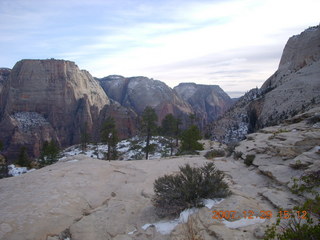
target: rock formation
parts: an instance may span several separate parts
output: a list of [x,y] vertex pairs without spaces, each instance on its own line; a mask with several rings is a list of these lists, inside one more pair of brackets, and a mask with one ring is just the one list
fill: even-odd
[[15,155],[20,145],[27,145],[30,155],[39,155],[39,149],[44,141],[53,139],[58,142],[61,146],[67,146],[79,142],[81,130],[86,123],[89,131],[94,128],[94,124],[98,119],[100,113],[106,105],[110,105],[110,101],[97,81],[86,71],[80,71],[78,67],[73,62],[61,60],[22,60],[15,65],[11,72],[7,81],[7,86],[3,91],[2,102],[3,110],[0,116],[1,139],[4,143],[6,147],[7,155],[11,157]]
[[244,138],[245,134],[252,132],[263,127],[278,124],[286,119],[320,104],[320,43],[320,25],[309,28],[300,34],[290,38],[284,49],[278,69],[263,85],[260,89],[254,89],[249,92],[243,97],[221,118],[210,126],[208,130],[215,139],[226,142],[235,141]]
[[228,109],[229,109],[232,104],[232,100],[219,86],[215,85],[206,85],[191,83],[181,83],[177,86],[174,89],[182,99],[189,103],[193,109],[199,122],[202,129],[209,123],[216,119],[220,116]]
[[138,115],[142,113],[147,105],[155,108],[157,114],[160,122],[167,114],[171,113],[186,120],[189,114],[193,113],[193,110],[190,105],[183,100],[170,88],[164,83],[160,81],[151,79],[144,77],[135,77],[125,78],[121,76],[113,75],[100,79],[101,85],[102,87],[110,98],[118,102],[123,106],[133,109]]

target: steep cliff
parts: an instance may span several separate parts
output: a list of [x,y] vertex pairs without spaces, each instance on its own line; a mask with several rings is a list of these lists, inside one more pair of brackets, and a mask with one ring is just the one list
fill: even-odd
[[309,28],[300,34],[292,37],[288,41],[283,52],[278,69],[262,86],[260,89],[254,89],[249,92],[243,97],[222,117],[208,127],[208,132],[210,132],[213,138],[226,142],[235,141],[244,138],[246,134],[254,131],[260,128],[281,123],[286,119],[320,104],[320,25]]
[[212,121],[216,119],[226,111],[232,104],[232,100],[219,86],[215,85],[206,85],[191,83],[181,83],[177,86],[174,89],[182,99],[189,103],[192,107],[198,119],[198,121],[202,128]]
[[1,139],[5,144],[6,149],[8,156],[14,157],[21,145],[27,145],[30,155],[38,155],[40,147],[44,141],[53,139],[58,142],[61,146],[65,146],[79,142],[81,128],[87,123],[88,131],[92,131],[95,127],[94,123],[99,120],[99,114],[106,105],[110,105],[109,99],[97,81],[86,71],[81,71],[74,62],[59,60],[22,60],[15,65],[9,76],[7,84],[2,94],[4,100],[2,103],[4,110],[0,120]]
[[186,119],[189,114],[193,113],[191,106],[182,99],[169,87],[164,83],[160,81],[151,79],[144,77],[135,77],[125,78],[121,76],[114,75],[99,79],[102,87],[110,98],[118,102],[123,106],[133,109],[138,115],[142,113],[146,106],[150,106],[156,109],[160,122],[164,118],[166,114],[171,113],[184,119]]

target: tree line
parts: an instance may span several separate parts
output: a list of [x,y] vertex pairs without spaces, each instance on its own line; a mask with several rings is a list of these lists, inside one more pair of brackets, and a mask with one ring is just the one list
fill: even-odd
[[[203,149],[202,145],[198,142],[202,137],[199,129],[195,124],[195,115],[189,115],[189,126],[184,130],[181,129],[182,123],[181,119],[176,117],[172,114],[167,114],[161,122],[160,127],[158,124],[158,117],[155,111],[152,107],[147,106],[141,115],[139,132],[141,136],[145,137],[146,144],[143,150],[145,154],[145,159],[149,159],[150,153],[154,151],[155,145],[150,143],[152,136],[158,135],[166,137],[168,140],[167,145],[170,150],[170,156],[174,155],[174,150],[178,149],[177,155],[178,154],[192,154],[199,150]],[[119,140],[115,119],[109,116],[103,123],[100,130],[100,142],[108,146],[103,158],[106,160],[114,160],[118,158],[117,147]],[[43,167],[52,164],[58,160],[60,151],[58,143],[52,140],[43,142],[40,156],[36,163],[36,167]],[[34,162],[29,158],[26,146],[21,146],[18,157],[15,163],[17,165],[30,168],[35,166]],[[91,136],[88,130],[87,122],[80,130],[80,147],[82,151],[86,151],[89,143],[91,142]],[[0,173],[8,170],[8,165],[6,161],[2,159],[2,163],[0,160]],[[3,148],[2,142],[0,142],[0,153]],[[179,149],[179,139],[181,142]]]

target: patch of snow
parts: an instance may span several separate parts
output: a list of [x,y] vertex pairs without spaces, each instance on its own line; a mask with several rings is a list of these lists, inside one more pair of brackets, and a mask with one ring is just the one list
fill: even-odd
[[244,227],[252,225],[259,223],[264,223],[265,221],[265,219],[261,219],[260,217],[253,217],[253,219],[246,218],[242,218],[236,221],[228,221],[224,219],[222,222],[229,228],[233,229],[238,228]]
[[144,231],[145,230],[151,226],[155,226],[152,224],[145,224],[141,227]]
[[[189,216],[193,215],[194,213],[198,212],[199,209],[197,208],[190,208],[192,209],[187,209],[180,213],[180,214],[179,218],[173,220],[167,221],[161,221],[156,223],[150,224],[146,224],[141,227],[144,231],[145,230],[149,227],[154,226],[158,232],[164,235],[170,234],[175,227],[182,223],[187,223]],[[215,204],[222,201],[221,199],[217,200],[213,199],[211,203],[211,201],[207,201],[210,202],[212,205],[213,201]],[[205,200],[209,200],[211,199],[207,199]]]
[[[144,159],[145,155],[143,149],[146,145],[145,140],[137,137],[133,137],[133,138],[125,140],[120,141],[117,145],[117,150],[119,155],[122,160],[135,160]],[[88,144],[86,151],[83,151],[79,145],[72,146],[68,148],[63,151],[61,160],[68,156],[72,156],[80,154],[83,154],[89,157],[100,159],[104,159],[104,154],[107,150],[108,146],[104,144]],[[149,159],[158,159],[164,156],[164,155],[168,156],[170,152],[170,148],[167,146],[169,145],[164,142],[169,141],[165,138],[160,136],[153,136],[150,141],[150,144],[155,144],[155,150],[153,153],[149,153]]]
[[214,206],[222,202],[224,199],[203,199],[203,204],[209,209],[210,209]]
[[28,170],[26,167],[17,167],[13,164],[12,164],[8,166],[8,174],[12,176],[18,176],[31,171],[34,171],[35,169]]
[[75,160],[70,160],[66,162],[72,162],[70,163],[74,162],[78,162],[80,160],[74,159]]
[[30,130],[31,128],[35,128],[44,125],[45,125],[50,123],[40,114],[36,112],[18,112],[10,116],[13,118],[18,122],[18,126],[22,131],[26,132]]
[[127,234],[130,235],[134,234],[137,230],[136,229],[132,231]]

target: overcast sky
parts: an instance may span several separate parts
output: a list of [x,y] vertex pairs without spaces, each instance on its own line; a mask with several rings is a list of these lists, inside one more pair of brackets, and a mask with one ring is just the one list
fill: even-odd
[[163,81],[172,88],[180,82],[193,82],[205,84],[218,84],[233,97],[263,83],[278,67],[282,51],[288,38],[299,33],[310,26],[318,25],[320,21],[320,0],[314,0],[207,0],[0,0],[0,67],[13,67],[16,62],[22,59],[40,59],[55,58],[75,61],[80,68],[88,70],[95,78],[115,74],[126,76],[145,76]]

